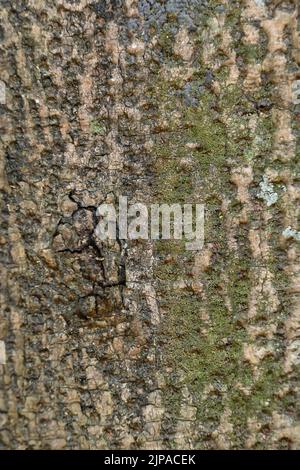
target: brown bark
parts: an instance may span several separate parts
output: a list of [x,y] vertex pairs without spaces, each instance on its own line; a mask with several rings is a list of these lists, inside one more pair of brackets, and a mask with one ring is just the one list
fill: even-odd
[[[0,153],[1,216],[0,441],[3,448],[33,449],[198,448],[299,448],[299,286],[298,230],[299,184],[298,172],[299,108],[297,97],[300,59],[297,1],[246,0],[242,1],[116,1],[71,0],[1,1],[1,79],[5,86],[5,99],[1,107],[1,146]],[[186,252],[178,242],[119,240],[101,243],[95,236],[97,206],[103,202],[117,203],[119,195],[127,195],[130,202],[196,202],[206,204],[205,245],[201,253]]]

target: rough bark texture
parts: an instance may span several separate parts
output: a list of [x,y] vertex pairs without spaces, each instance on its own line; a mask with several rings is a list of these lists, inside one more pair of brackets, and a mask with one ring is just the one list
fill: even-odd
[[[300,77],[300,45],[298,1],[262,0],[1,0],[1,80],[6,86],[6,101],[1,106],[1,144],[0,155],[1,215],[0,422],[0,441],[3,448],[33,449],[212,448],[300,448],[299,369],[300,362],[299,245],[298,221],[299,211],[299,107],[296,95]],[[100,203],[117,201],[119,195],[127,195],[130,202],[197,202],[206,204],[205,245],[201,252],[186,252],[182,242],[122,241],[100,243],[95,236],[96,208]]]

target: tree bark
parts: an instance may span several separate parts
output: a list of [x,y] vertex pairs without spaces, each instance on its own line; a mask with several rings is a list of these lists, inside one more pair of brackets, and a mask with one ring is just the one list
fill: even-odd
[[[299,277],[299,137],[300,42],[298,0],[159,0],[38,0],[1,1],[1,133],[0,166],[1,205],[0,432],[0,447],[15,449],[277,449],[300,448],[299,395],[300,334]],[[200,252],[187,251],[182,240],[121,240],[100,242],[96,236],[97,208],[103,202],[117,205],[119,196],[127,196],[130,203],[200,203],[205,205],[205,245]]]

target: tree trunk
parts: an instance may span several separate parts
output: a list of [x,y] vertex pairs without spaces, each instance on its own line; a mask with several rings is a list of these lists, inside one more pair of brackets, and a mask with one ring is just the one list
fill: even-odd
[[[299,168],[300,38],[298,20],[298,1],[262,0],[51,0],[1,0],[1,151],[0,155],[1,217],[0,418],[0,446],[8,449],[179,449],[300,448],[299,395],[300,332],[299,279]],[[104,202],[117,205],[119,196],[127,196],[129,205],[133,203],[200,203],[205,205],[205,244],[201,251],[187,251],[183,240],[99,240],[96,235],[97,207]]]

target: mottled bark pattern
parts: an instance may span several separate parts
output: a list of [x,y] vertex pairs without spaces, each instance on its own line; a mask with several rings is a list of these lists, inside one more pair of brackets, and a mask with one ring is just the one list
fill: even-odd
[[[0,443],[1,448],[38,449],[300,448],[299,391],[300,333],[299,272],[299,118],[300,42],[298,1],[264,0],[1,0],[1,82],[5,84],[5,101],[1,100],[0,188],[1,192]],[[130,202],[201,202],[206,206],[205,245],[201,252],[186,252],[182,242],[118,240],[100,243],[95,235],[97,206],[103,202],[117,202],[120,195],[127,195]]]

